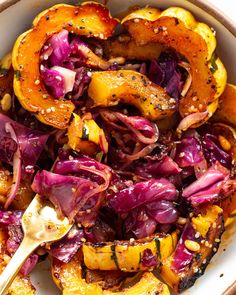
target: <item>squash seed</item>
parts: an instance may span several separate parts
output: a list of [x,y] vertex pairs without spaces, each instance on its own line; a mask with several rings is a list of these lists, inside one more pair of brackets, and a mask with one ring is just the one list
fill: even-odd
[[200,246],[197,242],[189,240],[185,240],[184,245],[185,243],[186,248],[191,251],[196,252],[200,250]]
[[11,107],[11,95],[8,93],[6,93],[3,97],[1,101],[1,107],[3,111],[9,111]]
[[229,151],[231,148],[231,143],[224,137],[220,135],[219,136],[218,138],[221,146],[225,151]]

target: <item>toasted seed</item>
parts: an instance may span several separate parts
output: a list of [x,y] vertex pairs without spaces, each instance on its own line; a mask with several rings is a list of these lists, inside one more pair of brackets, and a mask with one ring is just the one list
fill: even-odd
[[182,225],[186,224],[187,220],[186,218],[180,217],[179,217],[177,221],[178,224]]
[[231,143],[224,137],[220,135],[218,137],[221,147],[226,151],[229,151],[231,148]]
[[6,93],[3,97],[1,101],[1,107],[3,111],[9,111],[11,107],[11,95],[8,93]]
[[196,252],[200,250],[200,246],[197,242],[189,240],[187,240],[184,242],[187,249],[191,251]]

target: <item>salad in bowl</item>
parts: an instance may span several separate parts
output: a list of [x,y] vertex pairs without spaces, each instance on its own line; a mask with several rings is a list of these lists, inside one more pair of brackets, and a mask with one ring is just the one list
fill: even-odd
[[205,23],[200,22],[188,11],[179,7],[170,7],[164,10],[152,7],[133,7],[120,19],[113,17],[106,6],[93,2],[85,2],[77,6],[58,4],[42,12],[34,19],[32,28],[20,35],[15,42],[12,51],[0,60],[0,227],[1,260],[0,267],[2,271],[22,241],[21,217],[36,193],[54,205],[59,217],[67,217],[73,226],[69,233],[59,241],[41,246],[28,258],[9,290],[10,294],[35,294],[35,289],[30,281],[29,275],[37,263],[49,257],[51,262],[52,277],[63,294],[141,294],[156,294],[167,295],[173,290],[179,293],[194,285],[218,250],[222,234],[234,218],[236,211],[236,184],[235,173],[236,141],[234,107],[236,87],[227,83],[227,72],[216,51],[215,31]]

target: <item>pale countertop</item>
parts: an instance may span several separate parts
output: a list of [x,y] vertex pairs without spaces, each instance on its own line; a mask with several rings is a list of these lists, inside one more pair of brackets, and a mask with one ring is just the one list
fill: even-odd
[[236,23],[236,1],[234,0],[208,0],[208,2],[210,2],[215,6],[219,8],[222,12],[227,15]]

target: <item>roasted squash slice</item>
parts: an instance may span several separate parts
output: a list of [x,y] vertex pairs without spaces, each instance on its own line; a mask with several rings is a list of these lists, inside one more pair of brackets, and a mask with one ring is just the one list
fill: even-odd
[[157,43],[149,43],[142,46],[137,46],[136,42],[128,36],[122,36],[122,35],[117,38],[112,40],[110,40],[104,41],[104,52],[108,59],[118,57],[123,57],[130,60],[134,59],[139,60],[145,60],[143,61],[157,59],[160,55],[160,54],[164,49],[164,48],[161,44]]
[[82,250],[84,257],[84,262],[86,266],[90,269],[109,270],[114,270],[119,269],[126,272],[134,272],[148,270],[149,268],[142,264],[142,258],[143,254],[146,249],[150,249],[153,255],[156,256],[158,262],[170,256],[174,250],[177,243],[177,233],[173,232],[172,234],[168,235],[157,235],[153,237],[148,238],[131,242],[129,241],[120,241],[110,242],[99,244],[85,243],[82,248]]
[[170,293],[168,287],[163,283],[156,278],[152,273],[148,272],[144,272],[141,276],[140,280],[134,285],[115,292],[108,290],[103,290],[99,283],[88,283],[83,279],[82,274],[82,269],[80,260],[76,256],[73,260],[66,264],[54,260],[52,266],[52,272],[53,278],[56,284],[62,291],[62,295],[92,295],[90,294],[99,295],[157,295],[155,294],[164,295],[169,295]]
[[88,155],[92,155],[99,150],[99,145],[101,150],[106,153],[108,149],[108,144],[104,132],[96,123],[92,118],[92,115],[87,113],[81,118],[78,114],[73,114],[74,118],[68,129],[68,143],[69,147],[76,151],[80,151]]
[[[35,289],[31,283],[29,277],[24,277],[19,273],[14,280],[8,291],[6,295],[31,295],[36,294],[36,290]],[[2,226],[0,229],[0,273],[3,271],[10,259],[10,257],[6,252],[6,242],[8,237],[7,232]]]
[[[186,264],[184,268],[178,271],[174,268],[174,260],[176,251],[168,258],[162,262],[160,273],[163,279],[177,292],[181,292],[190,287],[194,284],[198,277],[202,275],[204,272],[213,255],[217,252],[219,246],[221,235],[224,229],[223,218],[223,211],[219,206],[213,205],[206,209],[206,212],[198,215],[199,216],[191,218],[191,223],[196,232],[196,234],[193,242],[197,242],[199,248],[194,252],[190,263]],[[186,242],[180,239],[179,243]]]
[[93,72],[88,90],[89,97],[93,100],[95,106],[101,106],[105,107],[117,105],[120,102],[133,105],[141,112],[144,117],[153,121],[167,117],[174,113],[176,109],[176,101],[168,95],[164,89],[153,83],[145,76],[137,72],[129,70],[120,70],[116,71]]
[[223,91],[226,83],[227,74],[223,65],[219,59],[215,59],[213,55],[216,45],[216,40],[214,35],[210,28],[205,24],[197,22],[194,18],[191,13],[182,8],[172,7],[164,11],[156,10],[154,18],[154,13],[153,8],[147,8],[141,9],[130,14],[121,21],[128,32],[138,45],[145,45],[151,43],[156,42],[169,47],[175,50],[187,59],[191,67],[192,83],[185,97],[180,100],[179,109],[181,116],[184,117],[192,113],[208,111],[208,118],[213,114],[217,107],[217,103],[211,104],[216,101]]
[[[101,39],[105,39],[111,36],[114,28],[118,24],[117,20],[111,17],[107,8],[100,4],[92,2],[87,2],[77,7],[64,4],[58,4],[43,12],[37,16],[33,23],[33,28],[19,36],[14,46],[12,59],[15,72],[14,83],[14,91],[23,107],[27,110],[36,114],[37,118],[44,123],[62,129],[67,127],[72,113],[74,109],[74,105],[70,100],[55,99],[48,93],[41,79],[39,66],[40,58],[40,52],[46,41],[54,34],[60,32],[63,28],[72,33],[89,37],[95,37]],[[49,108],[52,111],[48,112]]]
[[236,127],[236,86],[231,84],[227,84],[225,89],[222,95],[220,96],[219,101],[219,105],[217,110],[212,119],[216,122],[220,122],[232,125],[234,127]]

